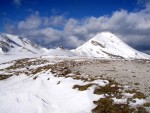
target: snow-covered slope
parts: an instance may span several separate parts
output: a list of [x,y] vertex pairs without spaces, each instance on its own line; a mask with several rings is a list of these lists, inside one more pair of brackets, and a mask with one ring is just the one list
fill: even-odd
[[44,51],[43,48],[37,45],[26,38],[22,38],[18,36],[8,34],[2,33],[0,33],[0,54],[5,53],[14,54],[22,52],[37,53],[41,53],[39,52]]
[[45,54],[49,56],[58,56],[69,57],[73,57],[77,56],[77,54],[69,50],[58,47],[59,48],[53,49],[49,49]]
[[3,51],[1,47],[0,50],[0,54],[3,54]]
[[146,59],[150,58],[150,56],[141,52],[138,51],[132,48],[125,43],[116,36],[113,34],[109,32],[103,32],[96,35],[96,36],[91,39],[81,46],[74,50],[73,51],[81,55],[90,57],[94,57],[109,58],[125,58],[129,59],[127,58],[140,59]]

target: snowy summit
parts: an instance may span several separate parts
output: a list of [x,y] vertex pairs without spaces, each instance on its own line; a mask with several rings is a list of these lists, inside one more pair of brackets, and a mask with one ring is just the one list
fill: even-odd
[[81,55],[91,57],[108,58],[124,58],[131,59],[129,58],[134,59],[146,59],[150,58],[150,56],[141,52],[138,51],[134,49],[125,43],[116,36],[113,34],[109,32],[104,32],[100,33],[95,36],[84,44],[76,49],[74,51],[80,54]]

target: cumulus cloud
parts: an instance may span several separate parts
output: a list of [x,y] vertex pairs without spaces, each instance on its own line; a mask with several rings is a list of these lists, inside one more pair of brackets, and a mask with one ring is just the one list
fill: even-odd
[[34,13],[36,14],[32,15],[23,21],[21,21],[19,22],[17,27],[19,28],[17,29],[23,30],[27,30],[39,28],[42,22],[40,17],[39,17],[38,13]]
[[24,20],[20,21],[14,25],[8,28],[6,26],[6,31],[9,32],[19,34],[19,35],[31,37],[31,39],[40,44],[45,45],[48,47],[54,47],[60,45],[61,45],[67,48],[74,48],[78,46],[79,46],[99,32],[106,31],[110,31],[117,35],[117,36],[130,45],[135,48],[144,51],[149,51],[150,49],[150,18],[150,4],[148,3],[147,2],[145,9],[135,12],[129,12],[125,10],[116,11],[111,14],[113,15],[106,15],[98,17],[99,18],[93,17],[89,17],[81,19],[69,18],[65,18],[65,16],[61,15],[57,15],[49,17],[43,17],[38,13],[37,12],[31,15],[27,18]]
[[39,40],[36,38],[41,38],[42,40],[41,44],[43,42],[44,43],[43,46],[44,44],[49,45],[53,42],[59,41],[61,37],[62,33],[61,35],[61,31],[54,29],[49,27],[49,28],[40,29],[32,30],[29,32],[28,31],[28,35],[33,36],[34,39],[35,37],[35,40]]
[[49,19],[49,25],[52,26],[60,26],[64,25],[67,21],[64,17],[65,16],[60,15],[62,16],[51,16]]

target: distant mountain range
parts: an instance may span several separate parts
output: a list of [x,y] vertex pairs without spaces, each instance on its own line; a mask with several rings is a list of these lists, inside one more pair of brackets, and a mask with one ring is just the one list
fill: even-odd
[[116,36],[113,34],[109,32],[103,32],[98,34],[88,41],[79,47],[73,50],[66,50],[62,48],[53,49],[49,49],[49,50],[38,45],[34,43],[26,38],[23,38],[18,36],[2,33],[0,33],[0,54],[24,54],[28,53],[39,54],[55,56],[67,56],[71,57],[75,56],[97,58],[107,58],[109,59],[114,58],[118,58],[137,59],[149,59],[150,57],[150,55],[140,52],[134,49],[125,43]]

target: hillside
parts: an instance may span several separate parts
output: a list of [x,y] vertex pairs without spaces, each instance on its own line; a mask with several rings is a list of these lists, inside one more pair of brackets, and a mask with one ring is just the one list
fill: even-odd
[[138,51],[134,49],[125,43],[116,36],[113,34],[109,32],[103,32],[98,34],[88,41],[81,46],[74,50],[73,51],[83,56],[93,57],[104,58],[118,58],[135,59],[146,59],[150,58],[150,56],[141,52]]
[[26,38],[18,37],[20,36],[13,35],[2,33],[0,33],[0,52],[1,54],[4,53],[14,54],[25,53],[23,52],[28,53],[41,53],[39,52],[44,51],[44,49],[36,44],[32,42]]

